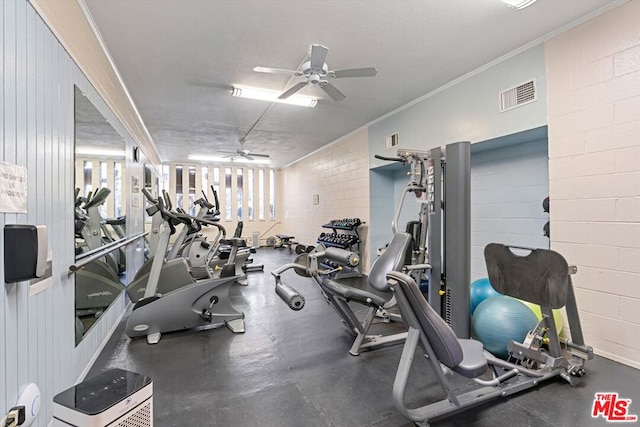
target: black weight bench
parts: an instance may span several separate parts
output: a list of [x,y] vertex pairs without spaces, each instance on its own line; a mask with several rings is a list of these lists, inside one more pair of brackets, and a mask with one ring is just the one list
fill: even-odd
[[292,247],[294,236],[291,236],[283,234],[277,234],[276,237],[280,240],[275,244],[274,248],[280,248],[287,247],[290,252],[292,251]]

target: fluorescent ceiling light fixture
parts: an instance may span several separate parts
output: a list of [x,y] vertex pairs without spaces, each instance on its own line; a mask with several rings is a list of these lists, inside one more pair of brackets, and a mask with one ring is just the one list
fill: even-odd
[[232,93],[233,96],[274,102],[283,103],[307,107],[314,107],[317,103],[317,98],[296,94],[284,99],[278,99],[278,97],[282,92],[264,89],[238,86],[234,86]]
[[268,159],[258,159],[250,160],[240,156],[226,157],[215,156],[199,155],[189,155],[188,158],[190,160],[194,160],[208,162],[238,163],[259,164],[270,164],[272,160]]
[[89,147],[77,147],[75,151],[76,154],[87,155],[101,156],[118,157],[125,157],[126,153],[124,150],[108,149]]
[[510,7],[515,9],[518,10],[523,9],[533,4],[537,0],[501,0],[505,3]]

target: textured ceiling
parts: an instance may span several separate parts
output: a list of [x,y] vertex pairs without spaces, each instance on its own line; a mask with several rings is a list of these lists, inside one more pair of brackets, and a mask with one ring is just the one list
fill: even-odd
[[[163,160],[182,162],[191,154],[215,156],[219,151],[239,148],[239,139],[247,135],[245,148],[255,152],[270,154],[275,167],[286,165],[387,113],[479,67],[601,8],[616,2],[612,0],[539,0],[532,7],[519,11],[510,9],[499,0],[134,0],[84,0],[151,134]],[[323,44],[330,49],[326,61],[330,69],[377,67],[378,75],[372,78],[336,79],[331,82],[347,96],[345,100],[336,103],[317,87],[306,87],[300,93],[319,96],[320,100],[314,109],[231,97],[231,87],[236,84],[281,90],[300,80],[286,75],[253,73],[254,66],[296,69],[306,57],[309,44]]]

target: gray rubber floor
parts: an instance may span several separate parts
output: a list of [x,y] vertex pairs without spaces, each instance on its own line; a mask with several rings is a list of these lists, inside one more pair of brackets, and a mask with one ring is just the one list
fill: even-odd
[[[233,334],[225,327],[208,330],[165,334],[157,345],[147,345],[145,339],[129,340],[120,326],[92,368],[89,377],[109,368],[121,368],[151,376],[154,383],[154,422],[156,427],[177,426],[260,426],[264,427],[313,426],[409,426],[414,425],[399,414],[391,401],[392,387],[402,345],[366,352],[357,357],[347,354],[353,339],[310,279],[297,276],[291,270],[283,275],[285,281],[304,295],[307,303],[302,311],[291,311],[274,293],[274,279],[269,272],[296,257],[285,249],[265,249],[258,250],[254,258],[265,265],[265,273],[250,273],[247,287],[235,286],[232,292],[233,303],[246,314],[246,334]],[[573,388],[563,381],[552,381],[534,389],[509,398],[499,399],[430,424],[434,426],[538,427],[555,426],[609,426],[603,418],[593,419],[591,413],[595,392],[618,392],[621,398],[632,399],[629,413],[640,415],[640,371],[596,356],[588,366],[588,373],[579,386]],[[419,363],[412,375],[408,401],[420,403],[443,397],[425,361]],[[468,387],[462,380],[456,380],[457,386]]]

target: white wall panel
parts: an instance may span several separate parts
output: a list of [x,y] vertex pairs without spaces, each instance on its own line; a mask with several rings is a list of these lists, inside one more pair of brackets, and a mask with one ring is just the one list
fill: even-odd
[[[48,227],[48,246],[53,262],[53,287],[29,297],[28,283],[2,284],[0,295],[0,414],[14,405],[21,388],[31,382],[37,383],[42,393],[42,410],[35,426],[45,427],[51,419],[52,399],[54,395],[72,385],[82,374],[100,349],[124,311],[126,301],[123,296],[109,309],[77,348],[74,344],[74,279],[66,274],[74,258],[73,238],[74,120],[74,85],[78,85],[121,135],[126,135],[124,129],[27,1],[0,1],[0,69],[2,73],[0,88],[0,136],[2,140],[1,161],[22,166],[27,169],[27,214],[0,214],[0,230],[4,225],[18,223],[43,224]],[[4,264],[0,261],[0,276],[4,276]],[[1,261],[5,250],[0,246]]]

